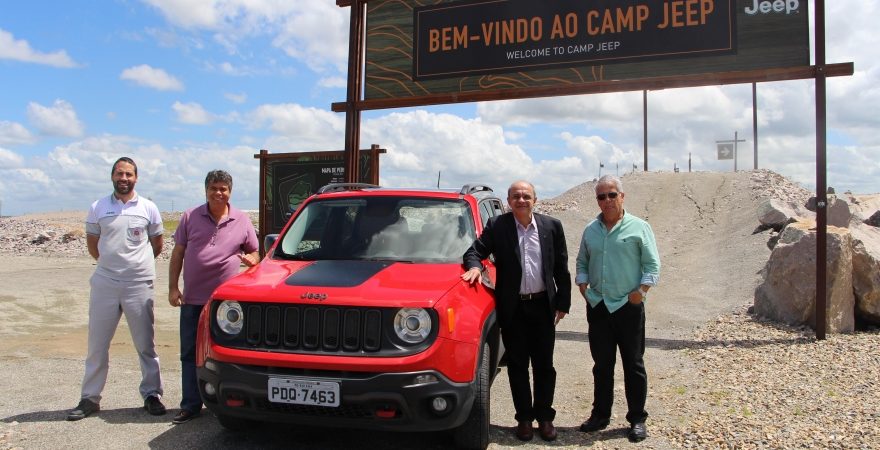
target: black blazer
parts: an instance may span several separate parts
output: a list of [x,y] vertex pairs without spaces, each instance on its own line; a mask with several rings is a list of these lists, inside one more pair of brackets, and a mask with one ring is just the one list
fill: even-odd
[[[490,254],[494,255],[497,272],[495,287],[496,308],[500,324],[502,328],[511,323],[519,300],[519,291],[522,274],[521,261],[522,257],[518,242],[515,218],[512,211],[504,214],[490,218],[480,237],[472,245],[463,256],[465,268],[482,268],[482,260],[486,259]],[[537,223],[542,256],[542,271],[552,316],[558,311],[569,312],[571,300],[571,280],[568,268],[568,258],[565,238],[561,222],[555,218],[535,213],[534,216]]]

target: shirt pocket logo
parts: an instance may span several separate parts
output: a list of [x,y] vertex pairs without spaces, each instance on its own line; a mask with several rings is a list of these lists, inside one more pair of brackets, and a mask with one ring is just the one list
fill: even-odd
[[130,242],[135,243],[140,243],[144,241],[146,237],[146,231],[144,227],[140,227],[134,226],[136,227],[129,227],[127,230],[127,238]]

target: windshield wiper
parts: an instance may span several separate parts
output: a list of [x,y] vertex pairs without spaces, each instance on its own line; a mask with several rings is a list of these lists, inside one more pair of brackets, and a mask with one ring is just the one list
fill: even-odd
[[306,258],[301,255],[293,255],[284,253],[276,252],[273,256],[274,258],[286,260],[307,260]]

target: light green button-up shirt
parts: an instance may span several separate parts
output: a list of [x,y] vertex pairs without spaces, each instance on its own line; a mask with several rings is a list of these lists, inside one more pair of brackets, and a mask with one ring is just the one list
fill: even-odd
[[623,306],[628,300],[628,294],[638,289],[640,285],[654,286],[659,282],[660,261],[655,238],[651,226],[643,220],[624,211],[624,217],[614,225],[611,230],[607,230],[601,219],[601,213],[584,230],[576,262],[576,284],[588,283],[589,287],[586,291],[586,299],[593,308],[603,301],[610,312],[614,312]]

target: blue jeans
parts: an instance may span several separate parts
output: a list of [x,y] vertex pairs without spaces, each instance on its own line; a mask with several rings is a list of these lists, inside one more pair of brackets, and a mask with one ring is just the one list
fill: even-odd
[[180,306],[180,357],[182,369],[182,399],[180,405],[180,409],[196,413],[200,412],[203,405],[200,395],[195,363],[196,339],[199,318],[204,305],[185,305]]

